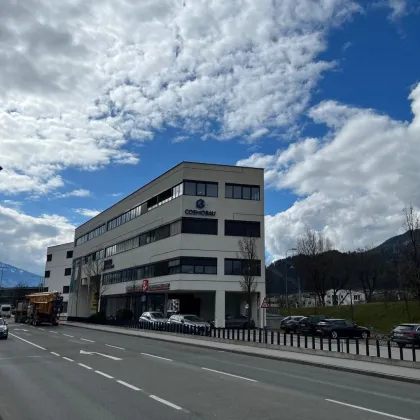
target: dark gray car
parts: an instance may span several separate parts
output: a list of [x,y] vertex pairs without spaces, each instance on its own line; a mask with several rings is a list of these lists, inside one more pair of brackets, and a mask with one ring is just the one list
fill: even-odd
[[186,315],[177,314],[170,317],[168,322],[175,325],[179,325],[182,332],[187,333],[205,335],[210,335],[211,327],[209,323],[205,321],[201,318],[196,315],[192,314],[184,314]]
[[399,325],[393,329],[391,333],[391,337],[392,341],[396,342],[400,347],[404,347],[408,345],[413,346],[420,346],[420,324],[410,323],[405,323]]

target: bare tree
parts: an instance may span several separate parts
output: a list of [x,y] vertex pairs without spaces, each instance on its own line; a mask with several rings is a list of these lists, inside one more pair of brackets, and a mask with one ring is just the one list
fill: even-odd
[[102,274],[104,270],[104,260],[99,258],[94,258],[95,254],[91,254],[87,259],[86,263],[84,264],[83,269],[84,274],[89,281],[89,287],[91,287],[93,292],[96,296],[97,301],[96,310],[97,314],[99,310],[99,303],[103,295],[108,289],[108,285],[103,283],[103,278]]
[[259,264],[256,242],[256,237],[247,236],[238,240],[238,245],[239,249],[238,256],[242,263],[242,275],[240,279],[240,286],[246,297],[246,302],[248,306],[248,329],[250,328],[252,316],[252,298],[257,286],[255,275],[257,268],[257,264]]
[[330,262],[328,257],[327,252],[332,250],[332,242],[321,232],[309,229],[307,229],[302,237],[298,238],[297,243],[297,248],[299,257],[298,260],[299,270],[305,278],[308,286],[316,292],[319,301],[322,306],[325,306],[325,298],[328,287],[328,272],[327,270]]
[[407,238],[407,242],[403,245],[403,249],[401,254],[402,260],[402,277],[404,289],[408,291],[410,295],[414,296],[420,304],[420,220],[418,212],[411,205],[403,209],[405,220],[403,225],[406,231]]

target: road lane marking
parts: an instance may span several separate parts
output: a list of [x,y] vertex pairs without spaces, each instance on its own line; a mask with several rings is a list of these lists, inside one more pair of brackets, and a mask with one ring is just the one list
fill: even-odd
[[44,331],[46,329],[42,328],[37,328],[40,330]]
[[54,352],[49,352],[52,354],[59,357],[60,355],[58,353]]
[[212,369],[202,367],[201,369],[208,371],[209,371],[225,375],[233,377],[240,379],[245,380],[252,382],[259,382],[256,380],[252,379],[236,375],[220,371]]
[[182,410],[182,408],[168,401],[154,395],[150,395],[149,397],[164,404],[173,408],[177,410]]
[[112,377],[112,376],[100,371],[96,370],[95,369],[95,373],[96,373],[110,379],[114,379],[114,377]]
[[337,404],[346,406],[364,411],[365,411],[391,418],[402,420],[411,420],[411,419],[404,417],[394,415],[387,413],[374,410],[346,403],[335,400],[330,399],[326,399],[326,401]]
[[150,354],[144,353],[140,353],[143,355],[151,357],[160,359],[168,361],[172,361],[172,359],[162,357]]
[[123,350],[125,350],[125,348],[120,347],[107,344],[105,344],[105,346],[118,349]]
[[38,348],[45,351],[47,350],[45,348],[38,345],[22,338],[16,335],[9,332],[10,335],[29,344]]
[[141,391],[141,389],[134,386],[130,384],[120,380],[117,380],[117,382],[123,385],[136,391]]
[[73,362],[74,362],[74,360],[67,357],[65,357],[63,356],[62,358],[68,361]]
[[92,369],[91,367],[81,363],[78,363],[78,365],[85,368],[89,370],[93,370]]
[[89,352],[82,350],[80,350],[80,354],[92,355],[94,354],[102,356],[110,359],[119,361],[123,360],[123,359],[113,356],[104,354],[97,352]]
[[48,331],[55,334],[58,334],[58,332],[54,331]]
[[63,336],[70,337],[70,338],[74,338],[74,336],[66,334],[63,334]]
[[82,338],[79,339],[85,341],[89,342],[94,343],[94,341]]

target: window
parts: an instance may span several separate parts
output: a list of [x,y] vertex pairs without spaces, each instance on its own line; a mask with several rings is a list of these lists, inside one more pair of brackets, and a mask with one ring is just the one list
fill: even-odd
[[67,251],[66,258],[69,259],[73,257],[73,251],[71,250],[72,251]]
[[217,258],[192,257],[181,257],[180,260],[181,268],[181,272],[187,274],[217,274]]
[[63,294],[68,294],[69,292],[69,286],[63,286]]
[[225,198],[238,199],[250,200],[259,201],[260,199],[260,187],[258,186],[247,185],[231,184],[225,184]]
[[250,221],[225,220],[225,235],[228,236],[252,237],[261,237],[260,226],[260,222]]
[[50,270],[46,270],[48,271],[45,271],[45,273],[44,277],[46,278],[50,278]]
[[53,261],[52,260],[52,254],[47,254],[47,262]]
[[261,260],[232,259],[225,259],[224,263],[224,267],[225,275],[242,275],[257,276],[261,276]]
[[65,276],[70,276],[71,274],[71,268],[65,268],[64,273]]
[[181,220],[178,220],[178,221],[171,223],[170,228],[170,235],[173,236],[178,234],[182,232],[181,231],[182,224]]
[[104,224],[76,239],[75,247],[82,244],[106,232],[106,225]]
[[192,218],[182,218],[182,233],[194,234],[198,234],[217,235],[218,233],[218,219]]
[[156,241],[164,239],[169,237],[170,235],[170,226],[169,224],[160,227],[156,229],[155,238]]
[[214,197],[218,197],[218,183],[201,181],[184,181],[184,195]]

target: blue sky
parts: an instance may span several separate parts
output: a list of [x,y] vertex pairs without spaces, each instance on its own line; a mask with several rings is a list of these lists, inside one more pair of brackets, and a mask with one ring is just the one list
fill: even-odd
[[[410,202],[420,206],[415,154],[420,147],[420,89],[415,90],[420,80],[420,3],[413,0],[354,1],[334,0],[329,2],[287,1],[278,6],[255,9],[251,1],[239,9],[236,2],[189,3],[181,10],[178,3],[167,0],[169,11],[147,1],[132,6],[132,11],[119,11],[115,1],[108,3],[115,13],[141,15],[144,22],[127,21],[126,29],[105,9],[93,12],[63,4],[61,17],[43,28],[25,10],[7,9],[4,18],[14,19],[27,29],[20,38],[21,48],[13,50],[14,58],[0,73],[4,100],[0,99],[0,151],[2,170],[0,181],[0,227],[4,232],[0,252],[0,261],[41,273],[46,246],[72,239],[71,230],[97,211],[103,210],[182,160],[266,167],[266,229],[268,258],[281,257],[306,227],[323,231],[340,250],[376,244],[400,232],[402,224],[401,209]],[[70,31],[77,20],[87,25],[112,28],[114,32],[94,36]],[[64,19],[56,46],[50,36],[67,13],[75,22]],[[24,60],[31,65],[25,75],[16,66]],[[48,1],[44,1],[39,12],[48,16]],[[0,46],[0,57],[12,51]],[[6,25],[10,39],[17,35]]]

